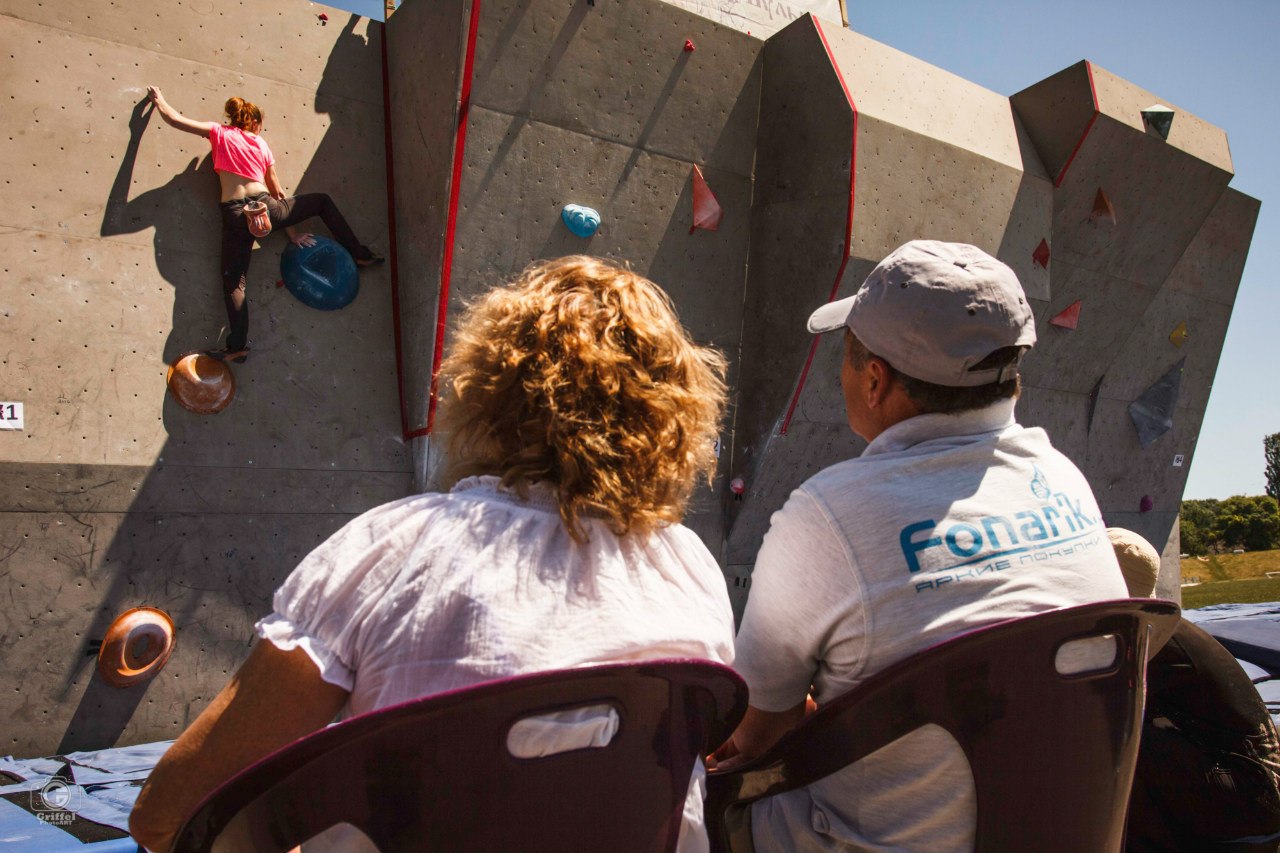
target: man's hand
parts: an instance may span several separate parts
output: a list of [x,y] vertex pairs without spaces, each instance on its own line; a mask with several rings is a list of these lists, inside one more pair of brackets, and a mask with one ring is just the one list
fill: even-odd
[[750,705],[740,724],[731,737],[706,759],[707,768],[722,771],[732,770],[763,754],[801,721],[806,712],[808,698],[790,709],[779,712],[763,711]]

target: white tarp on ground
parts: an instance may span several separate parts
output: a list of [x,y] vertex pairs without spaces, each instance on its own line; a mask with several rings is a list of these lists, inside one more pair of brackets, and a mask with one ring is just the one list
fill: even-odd
[[820,18],[837,24],[841,23],[840,0],[665,0],[671,4],[684,8],[725,25],[730,26],[762,39],[768,37],[797,18],[809,12]]

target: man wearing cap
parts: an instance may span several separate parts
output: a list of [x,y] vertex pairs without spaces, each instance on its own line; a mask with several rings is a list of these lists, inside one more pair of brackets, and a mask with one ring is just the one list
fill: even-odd
[[[752,589],[737,639],[735,666],[750,686],[750,708],[740,727],[714,757],[725,768],[760,754],[802,718],[809,692],[820,706],[896,661],[969,629],[1054,608],[1127,596],[1094,496],[1083,475],[1038,428],[1024,429],[1013,419],[1020,360],[1036,339],[1033,315],[1017,278],[1007,266],[971,245],[913,240],[893,252],[874,269],[854,296],[820,307],[808,320],[811,333],[844,330],[844,355],[840,378],[850,429],[870,443],[861,456],[826,468],[800,486],[773,518],[753,571]],[[973,851],[976,809],[972,778],[960,747],[939,727],[927,726],[812,786],[752,804],[752,825],[756,850]]]

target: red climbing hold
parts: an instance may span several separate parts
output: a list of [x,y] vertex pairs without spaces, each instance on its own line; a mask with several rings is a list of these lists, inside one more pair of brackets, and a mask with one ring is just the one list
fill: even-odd
[[1049,247],[1046,240],[1042,239],[1037,247],[1034,251],[1032,256],[1034,261],[1043,268],[1047,268],[1051,254]]
[[319,13],[317,16],[322,25],[327,25],[328,17],[326,13]]
[[1081,310],[1082,304],[1081,300],[1077,300],[1048,321],[1053,325],[1072,330],[1077,328]]
[[708,230],[717,230],[722,216],[722,210],[715,196],[709,188],[699,167],[695,164],[692,171],[693,185],[693,223],[690,233],[697,228],[702,228]]
[[695,46],[692,40],[686,39],[684,43],[684,51],[691,52],[695,50]]
[[1103,188],[1099,188],[1094,200],[1090,218],[1093,221],[1106,220],[1112,225],[1116,225],[1116,215],[1114,207],[1102,189]]

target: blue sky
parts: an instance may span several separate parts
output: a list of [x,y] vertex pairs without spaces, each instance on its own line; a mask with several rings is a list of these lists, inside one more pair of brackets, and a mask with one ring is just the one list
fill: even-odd
[[[1274,43],[1280,31],[1280,4],[1272,0],[1105,0],[1017,0],[988,0],[980,3],[957,0],[849,0],[850,26],[857,31],[1007,96],[1085,58],[1226,130],[1237,172],[1232,187],[1264,201],[1185,491],[1184,498],[1223,498],[1236,494],[1264,493],[1262,437],[1280,430],[1280,383],[1274,375],[1278,366],[1276,338],[1280,335],[1280,290],[1271,271],[1280,268],[1280,175],[1270,161],[1280,141],[1280,114],[1274,92],[1280,81],[1280,55]],[[382,0],[349,0],[336,5],[380,18]]]

